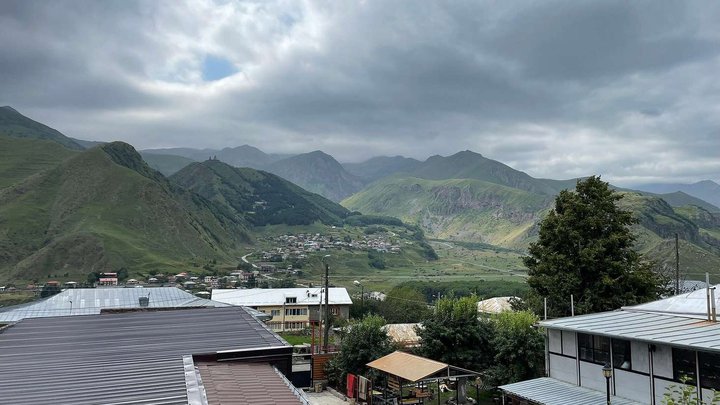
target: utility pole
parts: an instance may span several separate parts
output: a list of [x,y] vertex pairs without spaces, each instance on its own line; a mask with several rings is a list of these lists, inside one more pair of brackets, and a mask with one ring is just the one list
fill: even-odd
[[326,259],[330,256],[325,254],[323,260],[325,267],[325,324],[323,348],[324,353],[328,352],[327,347],[328,349],[329,331],[330,326],[329,317],[330,312],[329,305],[329,266]]
[[680,291],[679,290],[680,271],[679,256],[679,244],[678,233],[675,233],[675,242],[676,264],[675,285],[675,295],[679,295]]

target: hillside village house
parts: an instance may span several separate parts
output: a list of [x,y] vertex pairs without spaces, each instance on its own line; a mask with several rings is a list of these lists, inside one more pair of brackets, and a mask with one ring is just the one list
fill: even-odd
[[[321,302],[325,306],[324,288],[281,288],[279,289],[213,289],[211,297],[214,301],[235,305],[247,306],[265,313],[274,317],[266,323],[275,331],[301,330],[310,327],[310,321],[319,319]],[[349,318],[349,308],[352,303],[350,296],[345,288],[329,288],[329,306],[331,315],[345,319]]]
[[[607,384],[614,404],[661,404],[664,395],[672,385],[679,388],[681,379],[687,377],[704,404],[709,404],[713,396],[712,390],[720,390],[720,323],[715,322],[707,309],[709,305],[706,288],[661,300],[615,311],[542,321],[547,334],[546,355],[547,377],[500,386],[505,396],[505,404],[555,404],[559,403],[606,404]],[[602,370],[606,364],[611,369],[607,381]]]

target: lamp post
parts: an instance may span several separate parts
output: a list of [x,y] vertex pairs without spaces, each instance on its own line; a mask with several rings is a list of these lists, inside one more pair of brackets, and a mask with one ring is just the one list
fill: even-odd
[[361,313],[365,312],[364,311],[364,288],[363,284],[359,281],[358,280],[354,280],[354,285],[359,286],[361,289]]
[[607,405],[611,405],[610,392],[610,379],[612,375],[612,369],[609,363],[605,363],[604,367],[602,369],[603,376],[605,377],[606,381],[606,391]]

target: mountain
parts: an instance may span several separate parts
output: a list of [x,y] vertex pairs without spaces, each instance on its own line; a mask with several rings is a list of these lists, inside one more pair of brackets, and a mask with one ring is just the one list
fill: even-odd
[[181,156],[165,154],[156,154],[144,152],[140,152],[143,159],[149,166],[166,176],[170,176],[185,167],[194,162],[194,160]]
[[217,160],[209,160],[199,163],[192,163],[175,174],[170,179],[177,184],[225,207],[236,215],[246,217],[252,225],[261,226],[270,224],[307,225],[317,221],[327,224],[342,224],[342,220],[350,213],[347,209],[321,196],[307,191],[273,174],[248,168],[236,168]]
[[347,208],[367,214],[374,214],[395,216],[409,223],[419,224],[430,238],[482,242],[510,248],[524,249],[529,241],[535,234],[535,226],[552,204],[552,197],[539,193],[534,193],[493,183],[475,179],[428,180],[411,177],[393,177],[377,181],[365,189],[341,202]]
[[661,194],[657,194],[657,196],[663,199],[669,204],[674,207],[682,207],[692,205],[700,207],[706,210],[711,212],[720,213],[720,208],[701,199],[697,197],[692,196],[681,191],[677,191],[677,192]]
[[383,156],[375,157],[360,163],[343,163],[342,165],[347,172],[361,178],[366,182],[369,183],[378,179],[399,173],[406,172],[411,172],[419,166],[421,162],[415,159],[398,156],[389,157]]
[[217,159],[233,166],[238,167],[249,167],[257,169],[264,169],[269,165],[274,162],[290,157],[292,155],[272,154],[268,154],[250,145],[244,145],[232,148],[212,149],[177,148],[151,149],[142,150],[141,154],[164,155],[171,155],[184,157],[199,162],[211,159]]
[[130,145],[114,142],[75,154],[51,169],[40,172],[0,191],[0,278],[28,280],[64,273],[83,278],[89,271],[115,271],[124,267],[134,272],[172,271],[199,262],[215,259],[234,260],[234,254],[241,245],[249,241],[246,222],[221,206],[171,183],[158,172],[150,168]]
[[703,200],[717,207],[720,207],[720,185],[710,180],[706,180],[691,184],[680,184],[676,183],[664,184],[659,183],[639,185],[635,187],[636,189],[659,194],[665,194],[679,191]]
[[96,141],[91,141],[78,139],[70,137],[71,140],[81,146],[85,149],[89,149],[96,146],[100,146],[105,144],[108,142]]
[[58,131],[24,116],[14,109],[8,106],[0,107],[0,134],[11,137],[48,140],[56,142],[64,146],[69,149],[78,150],[84,149],[83,147]]
[[466,150],[447,157],[436,155],[429,158],[410,172],[410,176],[432,180],[459,179],[475,179],[532,192],[553,195],[566,188],[575,188],[576,179],[563,181],[542,179],[537,179],[497,161],[483,157],[481,154]]
[[69,149],[54,141],[49,140],[26,138],[18,138],[0,135],[0,190],[24,180],[38,173],[55,167],[63,161],[75,155],[80,152]]
[[333,201],[339,201],[351,195],[361,189],[364,183],[361,179],[349,173],[331,156],[320,151],[315,151],[280,160],[269,165],[266,170],[294,183],[307,190],[321,195]]

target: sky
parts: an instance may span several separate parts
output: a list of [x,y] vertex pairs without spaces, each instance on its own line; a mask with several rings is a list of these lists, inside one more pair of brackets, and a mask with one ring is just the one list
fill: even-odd
[[125,141],[140,149],[166,147],[222,148],[249,144],[272,153],[301,153],[321,149],[342,162],[358,162],[377,155],[401,155],[420,159],[469,149],[538,177],[561,179],[597,174],[617,185],[664,182],[720,181],[720,2],[598,1],[423,1],[267,0],[257,1],[167,0],[44,1],[2,0],[0,8],[0,102],[77,139]]

